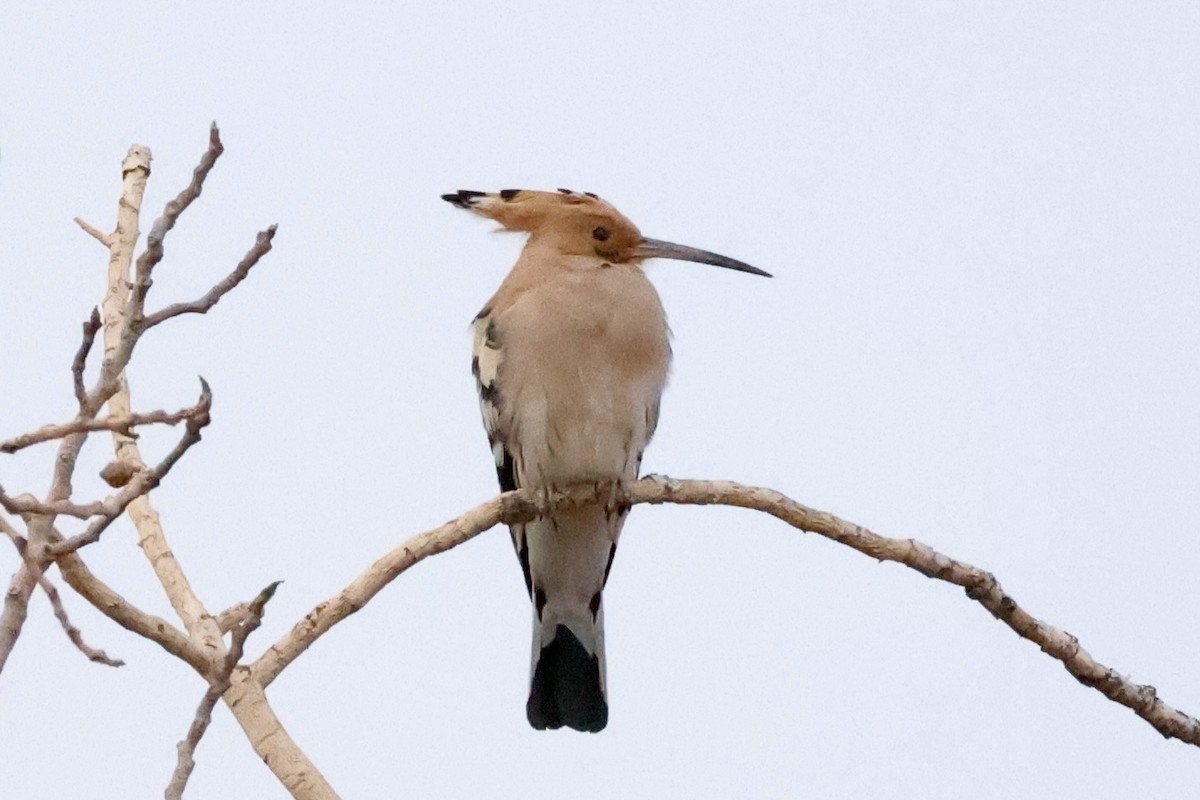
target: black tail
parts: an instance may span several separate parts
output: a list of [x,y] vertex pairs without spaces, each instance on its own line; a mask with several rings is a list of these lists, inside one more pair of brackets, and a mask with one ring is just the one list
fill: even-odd
[[560,623],[556,630],[554,639],[542,648],[532,680],[530,695],[527,704],[527,718],[534,729],[556,729],[565,725],[579,731],[598,732],[606,727],[609,709],[601,686],[600,666],[598,656],[589,654],[572,631]]

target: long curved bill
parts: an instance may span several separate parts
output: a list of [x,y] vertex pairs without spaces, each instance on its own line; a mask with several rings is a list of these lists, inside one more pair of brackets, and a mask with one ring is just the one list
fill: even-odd
[[717,266],[766,277],[773,277],[771,274],[743,262],[708,251],[651,238],[644,238],[634,251],[637,258],[664,258],[694,262]]

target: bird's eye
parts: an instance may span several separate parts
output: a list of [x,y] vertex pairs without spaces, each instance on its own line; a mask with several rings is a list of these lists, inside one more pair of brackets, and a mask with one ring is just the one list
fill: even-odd
[[612,233],[606,228],[602,226],[597,226],[592,232],[593,238],[599,241],[605,241],[609,239]]

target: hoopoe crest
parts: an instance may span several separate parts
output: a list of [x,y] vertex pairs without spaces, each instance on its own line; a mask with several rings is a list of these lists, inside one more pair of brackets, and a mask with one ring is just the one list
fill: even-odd
[[495,194],[464,190],[442,196],[445,201],[498,222],[503,229],[526,233],[529,238],[515,266],[473,322],[473,373],[502,491],[527,488],[543,492],[592,482],[599,500],[509,528],[534,611],[530,690],[526,712],[534,729],[569,727],[596,733],[608,724],[602,597],[628,507],[602,498],[620,496],[613,488],[637,479],[644,449],[654,434],[671,355],[667,322],[659,297],[640,266],[648,258],[667,258],[713,265],[769,277],[768,273],[726,256],[646,237],[610,204],[591,193],[505,190]]

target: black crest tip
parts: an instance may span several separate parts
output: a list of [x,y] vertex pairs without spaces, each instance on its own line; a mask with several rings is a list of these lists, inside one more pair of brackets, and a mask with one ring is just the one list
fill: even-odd
[[485,196],[485,193],[471,190],[460,190],[456,192],[441,195],[441,199],[463,209],[468,208],[475,203],[477,198]]

